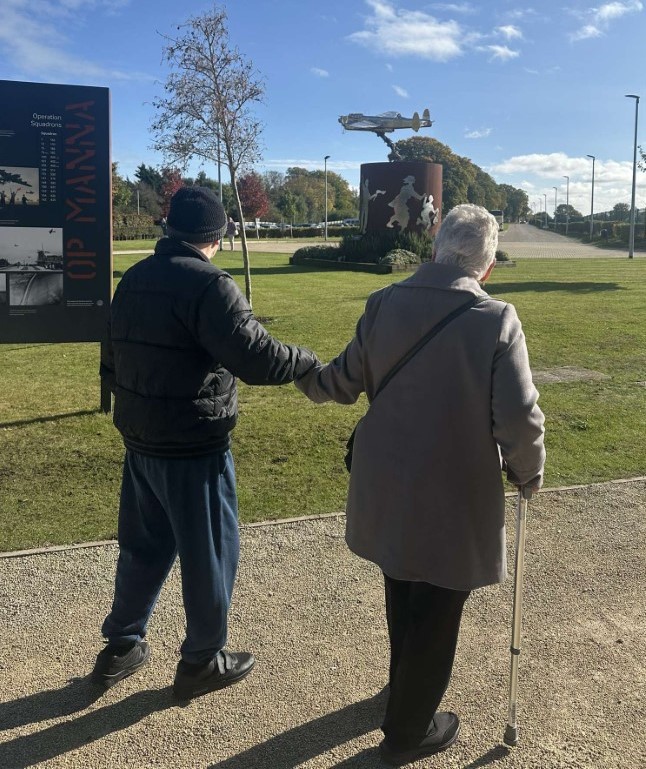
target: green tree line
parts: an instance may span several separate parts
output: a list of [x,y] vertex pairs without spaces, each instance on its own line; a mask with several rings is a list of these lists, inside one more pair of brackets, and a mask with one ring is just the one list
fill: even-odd
[[[404,161],[428,161],[441,164],[443,168],[443,214],[460,203],[472,202],[491,210],[503,210],[506,221],[517,221],[529,215],[528,196],[524,191],[507,184],[499,184],[487,173],[468,158],[456,154],[446,145],[432,138],[418,136],[395,143]],[[240,178],[239,189],[245,218],[293,224],[320,223],[325,217],[325,171],[293,167],[284,172],[270,171],[260,174],[253,172]],[[198,184],[219,192],[219,182],[201,170],[195,177],[183,177],[177,169],[157,168],[142,163],[137,167],[134,180],[121,177],[115,162],[113,168],[113,206],[115,214],[146,214],[157,220],[166,215],[171,194],[182,184]],[[358,215],[359,195],[340,174],[327,170],[328,221],[354,218]],[[235,200],[230,183],[222,183],[222,201],[227,212],[235,218]]]
[[[245,218],[251,220],[258,218],[269,221],[297,224],[323,221],[325,214],[325,172],[320,170],[310,171],[303,168],[293,167],[284,172],[270,171],[260,174],[253,172],[239,178],[238,186]],[[220,184],[201,170],[195,177],[183,176],[176,169],[156,168],[142,163],[136,170],[134,181],[120,175],[117,163],[113,163],[112,171],[113,209],[115,220],[120,216],[131,214],[148,215],[157,221],[167,214],[170,197],[179,186],[196,184],[212,189],[219,194]],[[358,194],[338,173],[327,171],[328,220],[332,221],[356,217],[358,213]],[[230,183],[222,182],[222,201],[227,213],[235,218],[235,200]]]
[[441,164],[443,169],[442,212],[443,216],[455,206],[464,203],[472,203],[483,206],[489,210],[502,210],[506,221],[516,221],[527,217],[529,213],[529,202],[527,194],[522,190],[507,184],[498,184],[490,175],[468,158],[455,154],[449,146],[429,137],[417,136],[394,143],[398,152],[404,161],[427,161]]

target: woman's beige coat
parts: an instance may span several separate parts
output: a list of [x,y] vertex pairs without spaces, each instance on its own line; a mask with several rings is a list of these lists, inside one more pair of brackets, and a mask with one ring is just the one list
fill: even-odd
[[[509,480],[523,484],[542,476],[544,462],[543,415],[537,404],[538,393],[533,384],[524,335],[514,306],[490,297],[453,320],[395,375],[369,408],[356,433],[347,505],[346,541],[352,552],[377,564],[390,578],[426,582],[450,589],[468,590],[503,580],[506,575],[504,501],[500,453],[507,463]],[[316,402],[354,403],[363,390],[371,402],[382,378],[429,329],[472,295],[487,296],[475,279],[453,266],[426,262],[409,278],[372,294],[357,325],[356,334],[343,353],[326,366],[318,366],[297,382],[299,389]]]

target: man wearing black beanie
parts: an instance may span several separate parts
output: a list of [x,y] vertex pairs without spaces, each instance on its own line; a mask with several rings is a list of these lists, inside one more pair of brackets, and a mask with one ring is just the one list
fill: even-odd
[[227,218],[218,198],[209,188],[183,187],[172,196],[167,221],[167,236],[157,242],[154,254],[130,268],[119,283],[112,302],[109,335],[101,363],[101,375],[115,395],[114,422],[126,446],[119,515],[119,548],[113,605],[100,630],[108,642],[97,658],[92,678],[107,688],[140,669],[149,659],[146,627],[162,586],[177,555],[180,560],[187,631],[173,685],[177,698],[186,700],[235,683],[249,674],[255,662],[251,653],[225,651],[228,612],[238,564],[239,546],[236,485],[229,438],[238,415],[236,377],[251,385],[280,385],[304,375],[318,361],[311,351],[274,340],[257,320],[230,275],[210,263],[226,230]]

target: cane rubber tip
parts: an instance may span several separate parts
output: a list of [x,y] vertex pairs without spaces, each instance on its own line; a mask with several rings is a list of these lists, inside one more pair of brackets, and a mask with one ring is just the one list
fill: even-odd
[[518,728],[507,724],[503,739],[505,745],[512,747],[518,746]]

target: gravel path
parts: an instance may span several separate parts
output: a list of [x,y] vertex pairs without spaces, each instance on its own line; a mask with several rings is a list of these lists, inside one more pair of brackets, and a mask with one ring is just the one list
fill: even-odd
[[[510,224],[508,229],[499,236],[500,249],[505,250],[512,259],[533,258],[594,258],[598,259],[619,258],[627,258],[629,249],[607,249],[585,244],[550,231],[541,230],[531,225]],[[322,244],[322,240],[313,239],[257,240],[250,236],[248,243],[250,251],[254,252],[258,251],[265,252],[290,254],[302,246]],[[119,251],[114,254],[149,254],[150,250]],[[634,258],[643,258],[644,254],[638,251]],[[241,255],[240,244],[236,242],[236,251]]]
[[[243,528],[240,576],[232,608],[230,648],[247,648],[257,653],[257,669],[243,683],[180,707],[173,701],[170,689],[183,629],[178,571],[173,570],[151,623],[152,662],[148,667],[101,696],[86,678],[100,645],[97,627],[110,602],[116,553],[115,545],[0,559],[0,768],[6,769],[35,766],[85,769],[138,767],[226,769],[360,769],[381,766],[376,751],[384,702],[387,650],[380,575],[375,567],[350,555],[343,541],[343,516]],[[643,769],[646,763],[644,695],[646,650],[644,606],[646,480],[544,492],[530,502],[526,564],[525,623],[520,670],[519,720],[522,745],[510,750],[500,744],[506,718],[512,583],[475,592],[467,603],[455,672],[444,706],[459,711],[463,721],[461,740],[445,754],[410,766],[443,769],[491,767],[510,769]],[[508,499],[508,514],[512,522],[514,499]]]

